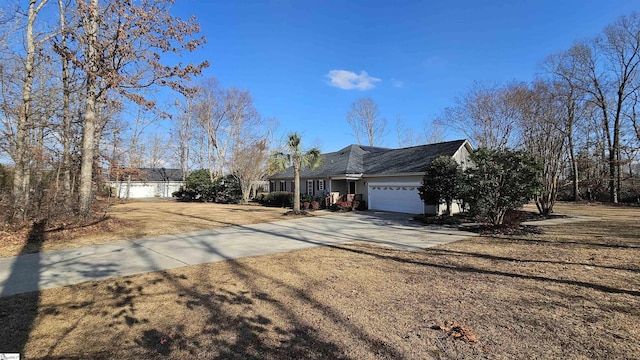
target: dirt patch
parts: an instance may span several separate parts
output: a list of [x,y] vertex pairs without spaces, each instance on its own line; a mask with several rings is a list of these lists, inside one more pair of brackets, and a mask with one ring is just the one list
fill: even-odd
[[3,326],[0,349],[12,349],[25,343],[26,358],[85,359],[271,358],[276,359],[386,359],[395,358],[428,359],[513,359],[524,358],[619,359],[634,358],[640,351],[640,244],[639,209],[623,214],[603,208],[599,214],[615,219],[545,227],[542,234],[480,236],[434,248],[412,252],[363,244],[336,246],[189,267],[0,298],[0,322]]
[[[94,220],[82,223],[74,222],[51,224],[45,229],[43,243],[33,247],[27,240],[31,228],[15,229],[5,229],[0,232],[0,257],[14,256],[20,254],[106,243],[122,240],[127,240],[210,229],[227,226],[244,225],[283,220],[304,216],[300,215],[283,216],[287,209],[248,205],[239,205],[204,203],[189,203],[166,201],[119,201],[106,210],[96,214]],[[322,215],[324,212],[311,212],[311,216]]]

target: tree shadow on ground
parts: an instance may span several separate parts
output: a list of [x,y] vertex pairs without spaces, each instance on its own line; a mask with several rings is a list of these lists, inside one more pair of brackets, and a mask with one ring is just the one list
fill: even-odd
[[[305,358],[348,359],[339,345],[325,339],[301,319],[284,303],[258,288],[244,284],[230,288],[207,283],[199,283],[176,271],[160,271],[148,275],[144,281],[125,278],[111,280],[109,284],[101,287],[100,297],[91,311],[101,311],[103,329],[88,329],[85,322],[83,329],[76,329],[74,322],[53,341],[54,345],[43,358],[56,359],[68,358],[73,359],[87,358],[98,359],[116,358],[127,359],[200,358],[215,359],[301,359]],[[55,347],[70,340],[66,337],[74,331],[85,339],[104,344],[94,349],[87,349],[76,346],[74,350],[59,356],[54,353]],[[262,277],[261,273],[230,260],[230,264],[243,283],[251,284],[248,276]],[[154,313],[161,314],[166,307],[175,308],[176,304],[181,315],[165,313],[161,316],[149,316],[148,308],[156,308]],[[267,313],[262,312],[265,306],[277,309],[277,317],[286,319],[284,326]],[[127,342],[120,341],[109,346],[122,333],[126,333]],[[291,289],[298,292],[300,301],[307,301],[303,289]],[[184,323],[193,316],[200,326]],[[146,261],[155,266],[155,259],[146,256]],[[80,316],[86,310],[78,308],[76,316]],[[324,307],[318,303],[310,303],[314,307]],[[84,335],[76,332],[92,330]]]
[[[450,270],[465,273],[476,273],[480,274],[501,276],[562,284],[578,286],[595,290],[607,293],[624,294],[635,296],[640,296],[640,291],[616,288],[604,285],[574,280],[564,279],[559,279],[548,277],[533,275],[520,274],[503,271],[478,268],[470,266],[461,266],[449,264],[441,264],[436,262],[420,261],[394,256],[380,254],[373,252],[336,245],[328,245],[328,247],[344,250],[364,255],[368,255],[377,258],[399,262]],[[439,255],[435,252],[432,252],[432,249],[424,249],[425,252],[430,252],[434,255]]]
[[[550,245],[568,247],[594,247],[618,249],[640,249],[640,244],[626,244],[622,243],[616,244],[600,242],[586,241],[564,240],[547,240],[526,238],[509,237],[505,238],[497,238],[498,241],[507,241],[515,243],[519,242],[526,243],[545,245]],[[632,238],[633,240],[637,240],[637,238]]]
[[[185,326],[177,325],[168,330],[152,329],[144,329],[135,343],[147,350],[144,356],[153,357],[169,356],[176,351],[189,356],[213,359],[298,359],[307,358],[348,359],[338,345],[320,338],[314,329],[305,324],[286,306],[260,289],[249,286],[249,291],[231,291],[220,287],[214,288],[209,285],[199,288],[189,287],[186,276],[177,276],[164,272],[159,272],[160,278],[155,280],[169,283],[177,296],[175,301],[186,308],[203,310],[207,313],[206,326],[196,334],[185,334]],[[278,327],[273,320],[258,313],[256,302],[267,303],[277,308],[280,314],[288,319],[289,329]],[[244,268],[235,260],[229,259],[229,264],[236,274],[248,285],[248,272],[255,276],[261,276],[255,269],[240,271]],[[262,335],[273,331],[279,335],[281,341],[275,346]],[[211,343],[208,347],[202,343],[203,339],[210,339]],[[222,256],[216,249],[210,248],[210,252],[215,252]]]
[[12,293],[13,289],[7,285],[11,283],[19,283],[29,287],[38,286],[40,279],[40,250],[45,239],[46,220],[44,219],[33,223],[32,227],[27,236],[27,240],[20,254],[35,253],[28,258],[21,256],[16,257],[9,276],[3,285],[0,297],[13,296],[0,311],[0,323],[2,327],[2,336],[0,336],[0,351],[24,353],[25,347],[38,315],[40,296],[39,291],[16,295]]
[[480,258],[488,260],[511,262],[530,263],[552,264],[563,265],[568,265],[589,266],[614,270],[619,270],[640,273],[640,268],[632,268],[617,266],[610,266],[591,263],[587,263],[570,261],[564,261],[545,259],[529,259],[492,255],[474,252],[459,251],[439,248],[429,249],[429,254],[435,254],[439,255],[452,256],[471,257]]

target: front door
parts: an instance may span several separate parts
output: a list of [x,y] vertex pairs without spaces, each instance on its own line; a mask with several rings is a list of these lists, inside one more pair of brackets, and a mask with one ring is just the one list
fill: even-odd
[[350,182],[349,183],[349,194],[355,194],[356,192],[356,182],[352,181]]

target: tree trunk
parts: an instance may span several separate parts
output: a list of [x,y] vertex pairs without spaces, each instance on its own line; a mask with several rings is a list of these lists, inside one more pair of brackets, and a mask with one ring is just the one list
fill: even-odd
[[88,17],[86,21],[88,41],[87,42],[87,77],[86,82],[87,88],[83,132],[79,194],[79,207],[80,215],[85,218],[89,218],[92,204],[92,185],[93,165],[95,153],[96,106],[97,98],[98,94],[96,89],[98,84],[97,77],[97,54],[95,46],[96,45],[98,28],[98,0],[91,0]]
[[294,191],[293,212],[296,213],[300,213],[300,194],[299,190],[300,186],[300,181],[299,174],[300,166],[298,163],[294,163],[294,186],[293,193]]
[[573,201],[577,202],[581,200],[579,190],[579,176],[578,163],[575,152],[573,139],[574,131],[573,131],[575,119],[575,114],[573,110],[574,103],[569,105],[568,121],[567,128],[567,139],[569,148],[569,152],[571,165],[572,187],[573,197]]
[[616,172],[616,165],[615,163],[616,153],[613,147],[609,147],[609,152],[608,163],[609,167],[609,191],[610,199],[611,203],[616,204],[618,203],[618,193],[617,184],[616,177],[617,179]]
[[610,161],[612,161],[613,170],[612,177],[612,185],[615,181],[615,185],[613,188],[612,203],[617,204],[619,199],[619,195],[621,182],[620,174],[621,170],[620,157],[620,118],[623,105],[624,91],[624,84],[622,84],[618,90],[617,105],[614,121],[613,138],[613,148],[609,150],[613,152],[613,154],[610,153]]
[[504,210],[499,210],[495,215],[492,220],[494,225],[501,225],[503,224],[506,211]]
[[63,4],[63,0],[58,0],[58,4],[60,16],[60,24],[62,31],[62,35],[61,48],[63,55],[61,56],[62,74],[62,139],[63,152],[62,157],[62,174],[63,202],[67,211],[71,209],[72,203],[71,197],[72,193],[71,180],[71,138],[72,140],[71,127],[69,71],[69,61],[66,55],[67,48],[66,17],[66,12]]
[[24,81],[22,91],[22,100],[16,126],[16,136],[14,162],[15,164],[12,193],[14,198],[14,218],[21,221],[25,219],[26,213],[26,209],[29,199],[29,195],[30,173],[29,168],[30,158],[29,154],[30,150],[29,137],[30,130],[33,125],[31,117],[31,97],[34,75],[34,68],[36,46],[33,33],[35,20],[39,10],[46,0],[36,8],[36,0],[30,0],[29,3],[26,32],[26,57],[24,67]]
[[126,190],[125,194],[125,198],[128,199],[130,198],[131,180],[131,174],[128,174],[127,177]]

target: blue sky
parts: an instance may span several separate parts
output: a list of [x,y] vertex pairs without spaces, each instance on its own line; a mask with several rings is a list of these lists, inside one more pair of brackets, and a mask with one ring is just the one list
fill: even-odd
[[[301,132],[306,146],[319,145],[323,151],[334,151],[356,141],[344,117],[352,102],[362,97],[371,97],[378,103],[382,116],[388,119],[388,134],[381,146],[396,147],[395,118],[400,117],[406,126],[422,132],[424,123],[441,113],[444,108],[452,105],[454,97],[465,92],[473,82],[500,83],[512,80],[531,81],[540,70],[539,65],[546,56],[565,50],[576,40],[594,37],[619,17],[640,9],[640,2],[619,0],[597,1],[581,0],[529,1],[525,0],[481,1],[307,1],[282,0],[264,1],[219,1],[177,0],[172,12],[181,17],[196,15],[208,42],[202,49],[185,57],[183,61],[207,59],[212,64],[203,76],[218,78],[224,87],[234,86],[252,92],[256,107],[263,116],[277,118],[282,135],[292,131]],[[463,137],[448,129],[445,140]]]

